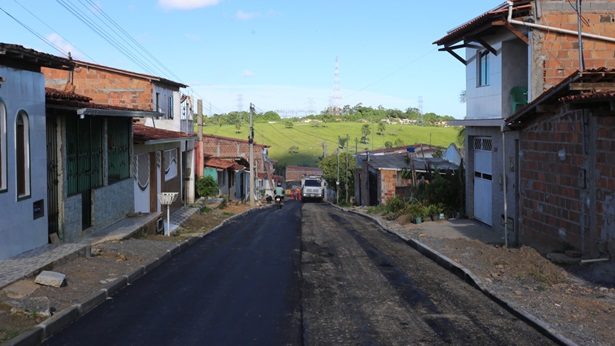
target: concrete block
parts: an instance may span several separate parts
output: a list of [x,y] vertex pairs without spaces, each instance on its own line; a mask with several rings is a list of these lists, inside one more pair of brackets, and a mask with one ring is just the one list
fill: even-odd
[[59,287],[63,286],[66,278],[65,274],[57,272],[49,271],[43,271],[35,278],[35,283],[46,286]]
[[44,330],[39,326],[35,327],[22,333],[21,334],[3,344],[7,346],[29,346],[40,345],[42,342],[44,334]]
[[47,320],[38,325],[44,329],[44,337],[48,338],[56,334],[77,320],[80,316],[78,305],[74,305],[55,314]]
[[97,306],[101,304],[106,300],[107,296],[107,292],[104,290],[100,290],[100,291],[87,298],[83,303],[79,304],[79,311],[81,315],[84,315],[95,308]]
[[114,295],[128,284],[127,278],[126,277],[123,277],[119,278],[112,284],[107,288],[106,287],[107,297],[112,297],[110,296]]

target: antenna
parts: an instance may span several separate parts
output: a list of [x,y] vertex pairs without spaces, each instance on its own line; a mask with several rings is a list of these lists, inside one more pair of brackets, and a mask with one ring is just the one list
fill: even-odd
[[330,102],[330,112],[334,115],[340,115],[341,111],[341,105],[342,97],[341,92],[340,77],[339,58],[337,55],[336,58],[334,73],[333,88],[331,97]]

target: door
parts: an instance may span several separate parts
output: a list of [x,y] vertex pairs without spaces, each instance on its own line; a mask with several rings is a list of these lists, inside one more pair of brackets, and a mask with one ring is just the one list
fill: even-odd
[[474,157],[474,217],[478,220],[488,225],[492,226],[492,182],[493,178],[492,174],[492,141],[491,137],[475,137],[473,141]]
[[49,235],[59,232],[59,210],[58,206],[59,198],[58,187],[59,179],[58,175],[57,146],[57,121],[55,117],[48,117],[46,122],[47,136],[47,184],[47,199],[48,231]]

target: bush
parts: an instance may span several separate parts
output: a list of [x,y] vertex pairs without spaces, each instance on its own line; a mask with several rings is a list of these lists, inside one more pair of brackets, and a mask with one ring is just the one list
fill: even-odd
[[393,197],[392,199],[388,200],[386,204],[385,205],[385,210],[390,213],[396,213],[402,210],[406,207],[406,205],[405,201],[398,197]]
[[196,184],[197,193],[202,197],[208,197],[212,196],[217,195],[219,191],[217,183],[212,176],[206,176],[199,179]]

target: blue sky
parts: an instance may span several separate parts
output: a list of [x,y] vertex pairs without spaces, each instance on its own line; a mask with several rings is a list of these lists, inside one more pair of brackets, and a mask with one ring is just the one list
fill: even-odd
[[[419,106],[419,98],[423,99],[423,111],[451,115],[457,118],[465,117],[465,105],[459,102],[459,94],[465,87],[464,66],[447,53],[439,52],[432,43],[454,27],[498,5],[500,1],[468,1],[448,0],[438,1],[384,0],[380,1],[314,0],[310,1],[276,0],[150,0],[146,1],[64,0],[29,1],[25,0],[0,0],[0,7],[29,28],[35,35],[0,10],[0,42],[20,44],[41,51],[62,55],[36,36],[43,37],[79,59],[115,67],[162,76],[192,86],[187,92],[204,99],[206,112],[223,112],[247,109],[250,102],[254,103],[259,111],[275,110],[287,115],[302,115],[302,111],[320,111],[329,105],[334,86],[335,60],[339,58],[339,71],[342,104],[358,104],[402,109]],[[146,63],[136,63],[121,53],[73,15],[66,7],[88,17],[109,32],[98,8],[116,22],[138,42],[127,49]],[[145,48],[156,60],[140,50],[139,45]]]

